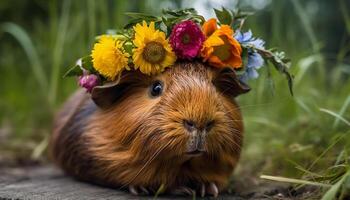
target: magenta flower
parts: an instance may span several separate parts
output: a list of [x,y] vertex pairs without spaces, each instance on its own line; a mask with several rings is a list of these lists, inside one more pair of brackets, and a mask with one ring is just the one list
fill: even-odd
[[86,89],[88,91],[86,92],[91,92],[93,88],[99,84],[99,80],[98,76],[97,76],[93,74],[85,74],[87,75],[83,75],[79,77],[79,83],[78,81],[79,86],[80,86]]
[[190,20],[186,20],[175,25],[172,30],[169,40],[172,47],[177,57],[181,59],[186,59],[190,60],[198,55],[202,47],[202,45],[205,39],[205,37],[200,28],[197,24]]

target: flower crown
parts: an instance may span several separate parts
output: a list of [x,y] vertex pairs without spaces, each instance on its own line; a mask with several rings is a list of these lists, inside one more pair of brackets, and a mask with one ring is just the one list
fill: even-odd
[[154,75],[163,72],[165,68],[170,67],[178,60],[200,60],[207,63],[211,66],[218,68],[230,67],[234,69],[241,81],[245,82],[249,79],[256,79],[259,75],[257,71],[265,62],[269,62],[280,72],[286,76],[291,94],[292,94],[292,77],[288,71],[290,61],[285,58],[284,52],[279,52],[275,50],[269,50],[265,49],[265,43],[262,39],[253,37],[251,30],[242,33],[242,28],[245,20],[251,13],[243,12],[239,10],[233,11],[223,8],[220,10],[214,9],[217,19],[213,18],[206,21],[203,16],[197,14],[195,9],[191,8],[174,11],[168,10],[163,10],[163,16],[158,17],[139,13],[125,13],[133,19],[121,30],[109,30],[107,34],[96,37],[96,42],[93,47],[91,54],[78,60],[77,64],[66,73],[65,76],[79,76],[79,85],[86,88],[89,93],[95,86],[104,84],[107,82],[115,81],[121,74],[124,70],[138,70],[144,74],[149,75]]

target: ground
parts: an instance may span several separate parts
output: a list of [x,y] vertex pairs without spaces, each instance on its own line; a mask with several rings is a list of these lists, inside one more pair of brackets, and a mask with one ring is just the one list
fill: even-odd
[[[46,199],[44,200],[57,199],[73,200],[88,199],[153,199],[153,196],[133,196],[126,192],[121,190],[106,188],[82,182],[77,181],[65,175],[56,167],[49,164],[30,164],[32,165],[22,167],[16,166],[4,166],[0,167],[0,200],[6,199]],[[218,199],[231,199],[235,200],[248,199],[314,199],[316,188],[304,187],[296,189],[290,185],[273,182],[266,182],[253,177],[246,178],[245,176],[239,176],[233,184],[231,191],[220,195]],[[192,199],[192,197],[188,197],[161,195],[158,199]],[[195,199],[202,199],[198,197]]]

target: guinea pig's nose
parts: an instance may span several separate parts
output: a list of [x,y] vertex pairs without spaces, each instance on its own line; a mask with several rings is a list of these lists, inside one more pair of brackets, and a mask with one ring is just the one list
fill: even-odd
[[196,127],[195,123],[191,120],[184,120],[183,122],[184,126],[187,130],[191,132],[195,130],[196,128]]
[[202,130],[208,131],[212,128],[215,122],[213,121],[215,120],[209,120],[208,122],[204,123],[204,126],[201,126],[197,124],[192,120],[184,120],[183,122],[184,126],[187,130],[191,132],[197,129],[197,130],[204,131]]
[[207,122],[204,128],[205,128],[206,131],[210,131],[215,124],[215,121],[213,120],[211,120]]

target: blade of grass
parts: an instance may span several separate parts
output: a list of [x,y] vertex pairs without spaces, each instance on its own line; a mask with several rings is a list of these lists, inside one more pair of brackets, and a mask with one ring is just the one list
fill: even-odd
[[314,114],[313,113],[309,107],[303,102],[304,101],[299,98],[295,98],[296,102],[299,106],[300,107],[305,111],[310,114]]
[[[299,0],[291,0],[292,3],[300,20],[308,38],[309,38],[312,47],[313,53],[317,55],[321,55],[321,47],[319,43],[316,35],[312,25],[310,17],[306,14],[308,12],[305,10],[305,6],[302,5]],[[319,65],[317,65],[320,74],[321,80],[325,80],[326,75],[325,64],[323,59],[322,56],[320,62],[319,60]]]
[[[338,115],[341,116],[343,116],[348,107],[349,107],[350,103],[350,95],[349,95],[342,106],[340,110]],[[340,119],[338,118],[336,118],[333,124],[333,128],[336,128],[338,126]]]
[[311,19],[305,14],[307,13],[304,9],[299,0],[291,0],[292,3],[296,10],[296,14],[298,15],[301,22],[310,41],[314,52],[315,52],[319,53],[320,49],[320,47],[318,44],[316,35],[312,27],[312,25],[309,19]]
[[302,174],[306,174],[310,176],[317,177],[321,177],[323,176],[314,172],[312,172],[304,168],[304,167],[297,163],[289,159],[287,159],[287,161],[296,166],[294,167],[302,172],[304,173]]
[[315,54],[308,56],[304,58],[300,59],[297,65],[298,67],[298,71],[297,75],[294,79],[294,84],[297,85],[298,85],[303,78],[307,71],[313,66],[316,66],[313,64],[322,62],[322,56],[318,54]]
[[[57,0],[53,0],[49,1],[49,13],[50,31],[50,36],[51,38],[55,38],[57,34],[57,23],[58,19],[57,12]],[[55,40],[50,40],[50,47],[52,47],[55,45],[51,43],[55,42],[53,41]]]
[[31,155],[31,159],[36,160],[37,160],[42,156],[48,145],[48,137],[45,137],[34,149]]
[[324,112],[334,117],[335,117],[349,126],[350,126],[350,122],[338,114],[330,110],[322,108],[318,109],[322,112]]
[[115,10],[113,17],[114,20],[113,21],[116,27],[122,27],[125,17],[125,15],[124,13],[127,9],[127,1],[115,1],[114,4],[114,12]]
[[1,30],[10,34],[18,41],[23,48],[29,60],[31,68],[35,77],[44,96],[47,92],[47,82],[43,68],[36,49],[33,44],[32,41],[29,36],[24,29],[19,26],[16,24],[9,22],[8,22],[1,25]]
[[55,104],[58,87],[59,78],[61,77],[60,74],[60,66],[62,58],[61,57],[63,53],[63,48],[66,34],[68,26],[70,9],[71,5],[71,0],[65,0],[63,3],[62,12],[58,30],[59,30],[56,41],[53,53],[53,66],[52,68],[50,89],[49,93],[50,103],[52,106]]
[[165,187],[164,183],[163,185],[162,183],[156,192],[153,199],[157,199],[159,195],[163,192],[164,192]]
[[350,35],[350,13],[349,15],[348,10],[346,4],[344,0],[339,0],[339,2],[340,6],[339,6],[345,22],[346,28],[348,35]]
[[275,181],[289,183],[298,184],[311,185],[323,187],[327,187],[327,188],[332,186],[333,185],[321,183],[309,181],[298,179],[289,178],[276,176],[262,175],[261,174],[260,178],[263,179]]
[[271,122],[272,121],[262,117],[247,117],[245,118],[247,123],[250,122],[252,122],[264,125],[267,127],[273,128],[277,130],[282,131],[284,130],[284,127],[283,127],[277,123]]
[[338,156],[335,163],[337,165],[343,161],[346,162],[343,164],[347,165],[349,164],[348,161],[348,154],[345,147],[344,148]]
[[311,164],[307,169],[308,171],[312,171],[311,170],[316,163],[331,149],[342,139],[344,138],[344,136],[340,136],[342,137],[339,137],[324,150]]
[[96,33],[96,26],[95,9],[95,0],[88,0],[87,4],[87,8],[88,12],[87,11],[88,16],[87,16],[89,23],[88,22],[89,34],[89,41],[94,41],[94,40]]
[[336,199],[336,196],[338,192],[341,188],[341,187],[344,182],[350,175],[350,169],[343,177],[328,190],[324,195],[321,200],[332,200]]

